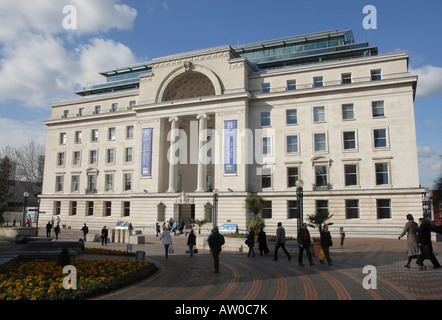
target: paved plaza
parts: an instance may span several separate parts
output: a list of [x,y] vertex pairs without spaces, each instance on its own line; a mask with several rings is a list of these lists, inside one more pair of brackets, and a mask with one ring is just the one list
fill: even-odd
[[[309,266],[306,256],[304,256],[304,266],[298,266],[297,246],[289,246],[289,252],[293,255],[290,262],[280,249],[278,261],[273,261],[273,248],[268,256],[260,256],[257,249],[255,258],[248,258],[246,252],[235,252],[223,251],[220,256],[220,270],[218,274],[213,272],[213,260],[209,251],[201,250],[192,257],[185,253],[186,238],[183,234],[173,237],[175,251],[166,261],[161,241],[154,235],[147,235],[145,244],[133,245],[132,251],[143,250],[146,254],[146,259],[156,264],[159,269],[154,275],[142,281],[107,294],[96,297],[93,300],[181,300],[185,301],[200,300],[228,300],[232,301],[265,300],[436,300],[442,298],[442,269],[434,269],[430,261],[425,260],[426,270],[419,270],[414,260],[410,269],[404,267],[406,260],[406,240],[380,239],[360,239],[348,237],[343,248],[336,245],[330,249],[332,265],[322,264],[314,257],[315,265]],[[63,230],[58,241],[78,239],[82,234],[78,230]],[[438,260],[442,263],[442,243],[433,243],[435,253]],[[128,244],[112,243],[106,246],[110,249],[126,250]],[[376,278],[367,283],[377,289],[365,289],[363,284],[365,280],[374,275],[373,269],[376,273]],[[100,242],[86,242],[87,247],[102,247]],[[373,266],[372,272],[363,272],[364,266]],[[1,248],[4,252],[7,247],[3,244]]]

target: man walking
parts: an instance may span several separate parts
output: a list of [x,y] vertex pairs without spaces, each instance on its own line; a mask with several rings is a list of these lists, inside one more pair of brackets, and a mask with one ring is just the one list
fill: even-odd
[[88,228],[85,222],[84,225],[81,230],[83,233],[83,241],[86,242],[86,237],[88,233]]
[[311,238],[309,232],[307,228],[307,223],[303,223],[302,228],[300,228],[298,235],[299,252],[298,261],[298,262],[300,266],[305,266],[302,262],[304,249],[306,251],[308,260],[309,260],[310,265],[314,265],[311,252],[310,250],[311,242]]
[[214,261],[214,272],[217,273],[219,272],[219,255],[222,249],[221,248],[223,244],[224,246],[225,241],[224,237],[219,232],[218,227],[214,227],[213,232],[213,234],[209,237],[208,242],[209,242],[209,246],[211,250]]
[[285,230],[282,226],[282,222],[278,222],[278,226],[276,234],[276,240],[274,256],[273,261],[277,261],[278,259],[278,251],[280,246],[287,256],[289,261],[291,260],[291,256],[286,249],[285,246],[286,239],[285,238]]

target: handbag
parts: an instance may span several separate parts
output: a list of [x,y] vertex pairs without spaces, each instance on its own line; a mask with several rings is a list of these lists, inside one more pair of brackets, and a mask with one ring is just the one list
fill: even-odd
[[318,256],[318,260],[323,261],[325,260],[325,254],[323,249],[321,249]]
[[172,253],[170,254],[174,253],[174,249],[173,245],[170,245],[169,248],[169,253]]

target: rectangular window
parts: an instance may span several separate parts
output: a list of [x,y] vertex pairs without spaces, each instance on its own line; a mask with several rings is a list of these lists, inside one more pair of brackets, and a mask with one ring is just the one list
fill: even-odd
[[98,129],[92,129],[91,132],[91,141],[93,142],[97,142],[98,140]]
[[132,162],[133,158],[133,148],[131,147],[125,149],[125,162]]
[[272,153],[271,138],[269,137],[263,137],[262,142],[262,154],[265,155],[270,154]]
[[79,190],[79,175],[72,175],[71,178],[71,192],[78,192]]
[[60,166],[64,166],[65,160],[65,153],[63,152],[59,153],[57,155],[57,165]]
[[97,150],[91,150],[90,153],[89,163],[92,164],[97,164]]
[[66,143],[66,133],[60,133],[59,142],[60,145],[65,145]]
[[269,93],[270,91],[270,83],[263,83],[262,85],[261,92],[264,93]]
[[261,115],[261,125],[262,127],[266,127],[271,126],[271,119],[270,112],[262,112]]
[[126,201],[124,202],[123,203],[123,216],[130,216],[130,202]]
[[314,118],[314,122],[316,123],[321,122],[325,122],[325,107],[321,106],[319,107],[315,107],[313,108]]
[[287,136],[287,153],[298,153],[298,136],[296,135],[292,135],[294,136]]
[[352,150],[356,149],[356,140],[355,131],[346,131],[348,132],[343,132],[343,138],[344,150]]
[[77,201],[70,201],[69,215],[71,216],[75,216],[77,213]]
[[346,208],[346,219],[359,219],[359,200],[345,200]]
[[315,166],[315,173],[316,187],[324,187],[328,186],[327,175],[327,167],[325,166]]
[[86,211],[87,209],[86,214],[88,216],[93,216],[94,212],[94,202],[92,201],[87,201],[86,206]]
[[131,186],[132,174],[130,173],[128,173],[123,175],[124,184],[123,189],[125,191],[129,191],[131,190]]
[[82,131],[76,131],[75,134],[75,143],[81,143],[82,141]]
[[69,116],[69,110],[64,110],[63,113],[63,118],[68,118]]
[[372,102],[372,113],[373,117],[383,117],[385,116],[384,107],[384,101],[376,101]]
[[374,143],[374,147],[377,148],[383,148],[387,147],[387,140],[386,129],[374,129],[373,131]]
[[352,104],[343,104],[342,107],[342,119],[345,120],[354,120],[354,105]]
[[324,133],[316,133],[318,134],[314,134],[314,147],[316,152],[322,151],[326,151],[327,150],[326,139],[326,134]]
[[316,200],[316,213],[328,213],[328,200]]
[[83,116],[85,112],[85,109],[82,107],[78,109],[78,116]]
[[286,110],[286,124],[289,125],[293,124],[297,124],[297,109]]
[[60,215],[61,213],[61,201],[55,201],[54,204],[54,214],[56,215]]
[[264,188],[271,188],[272,186],[272,180],[271,171],[267,169],[262,169],[261,182],[261,187]]
[[118,109],[118,103],[112,103],[111,106],[111,110],[112,112],[116,112]]
[[375,70],[371,70],[371,79],[372,81],[381,80],[382,78],[381,73],[381,69],[377,69]]
[[345,186],[353,186],[357,185],[357,165],[353,164],[348,164],[350,165],[344,165],[345,177]]
[[101,110],[101,106],[100,105],[96,105],[98,106],[95,106],[94,111],[95,114],[100,114]]
[[80,165],[81,159],[81,152],[79,151],[74,151],[73,154],[73,165]]
[[95,193],[96,191],[96,175],[88,175],[88,189],[87,191],[91,193]]
[[313,82],[313,84],[315,88],[318,87],[323,87],[323,78],[322,76],[320,77],[314,77]]
[[287,89],[288,91],[295,90],[296,90],[296,80],[288,80],[287,83]]
[[115,137],[116,131],[115,127],[112,127],[108,129],[108,140],[115,140]]
[[63,176],[56,176],[56,192],[63,192]]
[[104,216],[111,216],[112,208],[112,202],[110,201],[105,201],[104,204]]
[[351,84],[352,82],[352,74],[350,73],[343,73],[345,74],[341,74],[342,85],[343,84]]
[[389,199],[377,199],[377,218],[380,219],[390,219],[392,215],[391,214],[391,200]]
[[126,138],[133,138],[134,136],[134,126],[130,125],[132,126],[127,126],[126,129]]
[[106,162],[109,164],[111,164],[115,162],[115,149],[107,149],[107,155],[106,155],[107,157]]
[[288,183],[288,187],[296,187],[296,182],[299,178],[299,168],[297,167],[289,167],[288,169],[287,167]]
[[376,185],[388,185],[389,183],[389,172],[388,163],[377,163],[375,164],[376,178]]
[[112,191],[113,189],[113,174],[106,174],[105,177],[105,191]]
[[262,218],[265,219],[271,219],[272,217],[272,201],[265,201],[264,208],[263,206],[262,213]]
[[287,210],[288,208],[287,217],[289,219],[295,219],[299,217],[298,211],[297,208],[297,201],[295,200],[291,200],[287,201]]

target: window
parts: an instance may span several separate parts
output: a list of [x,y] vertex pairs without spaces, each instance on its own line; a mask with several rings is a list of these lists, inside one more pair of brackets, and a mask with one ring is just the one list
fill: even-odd
[[63,113],[63,118],[68,118],[69,114],[69,110],[64,110]]
[[93,216],[94,210],[94,202],[92,201],[87,201],[86,206],[86,211],[87,209],[86,214],[88,216]]
[[318,87],[323,87],[323,78],[322,76],[320,77],[314,77],[313,82],[313,84],[315,88]]
[[287,153],[298,153],[298,135],[293,135],[291,136],[287,136]]
[[289,125],[293,124],[297,124],[297,109],[286,110],[286,124]]
[[56,215],[60,215],[61,211],[61,201],[54,201],[54,214]]
[[314,147],[316,152],[325,151],[327,150],[326,139],[326,134],[324,133],[317,133],[315,134],[314,135]]
[[112,103],[111,106],[111,112],[116,112],[118,109],[118,103]]
[[349,165],[344,165],[345,177],[345,186],[354,186],[358,184],[357,181],[357,165],[355,164],[347,164]]
[[96,175],[88,175],[88,184],[87,191],[90,193],[95,193],[96,191]]
[[346,219],[359,219],[359,200],[345,200],[346,210]]
[[133,100],[129,101],[129,106],[131,107],[136,106],[136,100]]
[[65,153],[63,152],[59,153],[57,155],[57,165],[60,166],[64,166],[65,158]]
[[316,213],[328,213],[328,200],[316,200]]
[[78,192],[79,190],[79,175],[72,175],[71,178],[71,192]]
[[132,126],[127,126],[126,129],[126,138],[133,138],[134,136],[134,126],[130,125]]
[[272,217],[272,201],[265,201],[264,208],[263,206],[262,213],[262,218],[265,219],[271,219]]
[[78,114],[76,115],[80,116],[83,116],[85,111],[86,110],[82,107],[78,109]]
[[98,140],[98,129],[92,129],[91,132],[91,141],[93,142],[97,142]]
[[297,167],[290,167],[288,168],[287,169],[288,183],[288,187],[296,187],[296,182],[299,178],[299,168]]
[[113,141],[114,139],[115,141],[115,135],[116,131],[115,127],[112,127],[108,129],[108,139]]
[[267,155],[272,153],[271,138],[269,137],[263,137],[262,144],[262,153],[263,155]]
[[97,164],[97,150],[91,150],[90,152],[89,163],[92,164]]
[[124,202],[123,203],[123,216],[130,216],[130,202],[126,201]]
[[343,104],[342,107],[342,119],[345,120],[354,120],[354,105],[352,104]]
[[77,201],[70,201],[69,214],[71,216],[75,216],[77,213]]
[[65,145],[66,143],[66,133],[60,133],[59,142],[60,145]]
[[95,106],[94,111],[95,114],[100,114],[101,110],[101,106],[100,105],[96,105],[98,106]]
[[391,200],[389,199],[377,199],[377,218],[380,219],[390,219],[391,217]]
[[384,101],[374,101],[376,102],[372,102],[372,113],[373,117],[383,117],[385,116],[384,107]]
[[382,78],[381,73],[381,69],[376,69],[378,70],[371,70],[371,79],[372,81],[381,80]]
[[263,168],[261,174],[261,187],[264,188],[271,188],[272,186],[272,181],[271,170],[266,168]]
[[56,192],[63,192],[63,176],[56,176]]
[[288,208],[287,217],[289,219],[294,219],[299,217],[299,216],[297,208],[297,201],[295,200],[291,200],[287,201],[287,210]]
[[79,151],[74,151],[73,154],[73,165],[80,165],[81,159],[81,152]]
[[104,204],[104,216],[111,216],[112,206],[112,202],[110,201],[105,201]]
[[328,186],[327,175],[327,166],[315,166],[315,175],[316,187],[326,187]]
[[374,129],[373,131],[374,143],[374,147],[377,148],[386,148],[387,146],[387,140],[386,129]]
[[376,185],[388,185],[389,183],[389,168],[388,163],[377,163],[375,164],[376,178]]
[[113,174],[105,174],[105,191],[112,191],[113,189]]
[[296,90],[296,80],[288,80],[287,83],[287,89],[288,91],[295,90]]
[[133,148],[131,147],[127,148],[125,148],[125,162],[132,162],[133,158]]
[[350,73],[343,73],[345,74],[341,74],[342,85],[343,84],[348,84],[352,83],[352,74]]
[[132,175],[131,173],[127,173],[123,175],[124,184],[123,189],[125,191],[130,191],[131,189],[131,185]]
[[352,150],[356,149],[356,138],[355,131],[345,131],[347,132],[343,132],[343,138],[344,150]]
[[113,164],[115,161],[115,149],[107,149],[106,162],[109,164]]
[[261,125],[262,127],[266,127],[271,126],[271,121],[270,112],[262,112],[261,115]]
[[82,141],[82,131],[76,131],[75,134],[75,143],[81,143]]
[[264,93],[269,93],[270,91],[270,83],[263,83],[262,85],[261,92]]
[[316,123],[321,122],[325,122],[325,107],[321,106],[319,107],[315,107],[313,108],[314,118],[314,122]]

